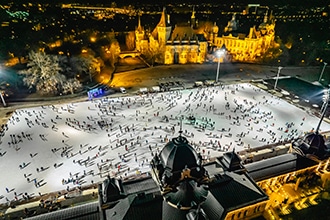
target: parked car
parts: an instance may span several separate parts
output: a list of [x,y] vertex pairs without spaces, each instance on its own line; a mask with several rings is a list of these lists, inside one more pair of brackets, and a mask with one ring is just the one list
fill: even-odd
[[126,89],[124,87],[120,87],[120,92],[124,94],[126,93]]
[[195,81],[194,86],[196,87],[200,87],[204,85],[202,81]]

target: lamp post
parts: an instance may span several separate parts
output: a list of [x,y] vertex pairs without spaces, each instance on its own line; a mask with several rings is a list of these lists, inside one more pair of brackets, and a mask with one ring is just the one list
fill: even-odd
[[323,110],[321,108],[322,113],[321,117],[316,129],[315,133],[318,134],[320,126],[321,126],[321,122],[323,121],[325,115],[329,104],[329,100],[330,88],[326,91],[325,92],[325,97],[323,101],[324,101],[324,105],[323,103],[324,106],[322,106]]
[[7,105],[3,96],[3,91],[0,91],[0,97],[5,108]]
[[280,73],[280,72],[283,67],[279,66],[278,69],[278,71],[275,83],[274,88],[275,89],[276,89],[278,81],[278,80]]
[[5,90],[5,89],[8,84],[7,84],[4,82],[3,81],[0,85],[0,97],[4,107],[8,106],[7,105],[4,98]]
[[223,50],[217,50],[216,53],[218,57],[218,63],[217,67],[216,78],[215,82],[217,83],[219,78],[220,64],[220,59],[224,52]]
[[318,81],[320,82],[322,78],[325,68],[327,64],[326,62],[322,63],[324,64],[324,66],[322,70]]

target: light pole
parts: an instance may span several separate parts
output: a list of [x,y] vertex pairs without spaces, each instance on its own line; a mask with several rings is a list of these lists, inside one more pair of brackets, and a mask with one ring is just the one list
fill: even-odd
[[278,81],[278,80],[280,73],[280,72],[283,67],[279,66],[278,69],[278,71],[275,83],[274,88],[275,89],[276,89]]
[[220,59],[224,52],[223,50],[217,50],[216,53],[218,57],[218,62],[216,76],[216,81],[215,82],[217,83],[219,78],[220,64]]
[[324,64],[324,66],[322,70],[318,81],[320,82],[322,78],[325,68],[327,64],[326,62],[322,63]]
[[5,89],[8,84],[7,84],[4,82],[2,82],[0,86],[0,97],[4,107],[8,106],[7,105],[4,98],[5,90]]
[[325,97],[323,101],[324,101],[324,106],[322,106],[323,108],[321,117],[316,129],[315,133],[318,134],[321,123],[323,120],[327,110],[329,104],[329,100],[330,88],[326,91],[325,92]]
[[3,96],[3,91],[0,91],[0,97],[5,108],[7,105]]

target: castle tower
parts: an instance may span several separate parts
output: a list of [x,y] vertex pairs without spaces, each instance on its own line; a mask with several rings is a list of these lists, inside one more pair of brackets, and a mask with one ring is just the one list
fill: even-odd
[[194,28],[196,27],[196,20],[194,7],[193,5],[193,9],[191,17],[191,27]]
[[142,40],[146,39],[145,38],[145,31],[143,27],[142,28],[141,23],[140,14],[138,17],[138,26],[135,31],[135,41],[136,49],[137,51],[141,51],[141,46]]
[[225,28],[225,32],[230,32],[235,31],[237,30],[237,26],[236,16],[235,12],[232,16],[231,22],[230,20]]
[[268,22],[268,9],[265,14],[263,22],[266,23]]
[[210,38],[210,42],[211,40],[212,44],[216,43],[214,42],[218,36],[219,28],[216,23],[215,21],[214,24],[212,28],[212,32]]
[[158,41],[160,45],[165,45],[170,36],[172,28],[170,22],[169,15],[166,14],[166,11],[164,6],[160,21],[159,22],[156,28],[157,30],[157,35]]

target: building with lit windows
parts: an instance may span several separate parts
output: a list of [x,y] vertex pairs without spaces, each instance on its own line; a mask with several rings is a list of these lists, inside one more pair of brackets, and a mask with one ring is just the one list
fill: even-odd
[[98,202],[92,202],[36,216],[28,219],[87,219],[104,220],[109,219],[114,220],[181,219],[185,220],[222,219],[230,220],[245,219],[280,219],[281,215],[289,214],[293,209],[300,210],[313,205],[317,205],[320,197],[328,195],[330,191],[329,141],[325,135],[316,133],[309,133],[291,143],[289,153],[276,156],[246,164],[242,164],[240,152],[227,152],[211,161],[203,161],[201,157],[189,143],[188,139],[180,135],[167,143],[159,153],[155,155],[151,162],[151,171],[136,179],[125,181],[119,178],[108,178],[98,185]]
[[[249,27],[249,33],[243,33],[239,30],[235,13],[232,17],[231,22],[230,20],[221,35],[216,31],[214,30],[213,45],[217,48],[225,47],[229,56],[230,60],[234,61],[245,62],[252,62],[259,58],[263,57],[267,51],[269,49],[273,47],[275,35],[275,20],[272,15],[268,17],[267,12],[262,23],[258,26]],[[217,30],[217,28],[213,29]]]
[[143,219],[145,215],[153,219],[226,219],[230,220],[237,219],[252,219],[262,216],[266,219],[279,219],[279,214],[284,215],[289,213],[292,208],[299,210],[317,204],[317,200],[321,193],[329,190],[329,147],[323,135],[316,133],[309,133],[304,137],[293,142],[289,153],[243,165],[239,156],[236,152],[228,152],[211,162],[203,164],[201,156],[191,147],[187,139],[180,135],[166,144],[159,154],[155,155],[151,163],[151,176],[144,179],[124,183],[115,179],[109,179],[99,186],[101,219]]
[[[268,49],[273,47],[275,35],[275,20],[272,15],[268,16],[267,11],[264,17],[263,23],[257,26],[250,27],[249,32],[245,33],[241,32],[235,14],[234,14],[226,27],[221,31],[215,22],[213,26],[209,31],[201,31],[198,27],[198,22],[195,16],[194,10],[189,23],[185,25],[173,25],[170,20],[170,16],[166,12],[164,7],[159,23],[151,33],[147,33],[141,25],[140,18],[135,33],[135,38],[136,50],[144,54],[149,53],[158,56],[158,62],[167,64],[203,63],[209,58],[207,54],[213,54],[215,50],[222,48],[226,48],[226,55],[220,59],[222,62],[227,61],[252,62],[264,56]],[[211,60],[218,59],[214,56],[211,56]]]
[[[174,26],[171,24],[170,17],[166,12],[165,8],[164,8],[159,22],[155,28],[151,33],[147,34],[143,27],[141,26],[140,19],[137,29],[135,30],[136,44],[136,50],[142,53],[150,53],[158,55],[158,62],[166,64],[175,64],[198,63],[204,63],[208,52],[208,42],[204,35],[198,33],[194,30],[193,25],[176,25]],[[194,22],[194,11],[193,13],[192,19]]]
[[207,219],[211,220],[252,218],[262,215],[266,207],[268,201],[268,197],[249,175],[241,164],[240,159],[235,152],[229,152],[218,158],[213,162],[203,165],[202,158],[189,143],[185,137],[180,135],[174,138],[166,144],[159,154],[155,155],[151,163],[151,177],[139,181],[135,181],[128,183],[123,183],[115,179],[107,179],[100,187],[100,208],[103,219],[144,219],[147,215],[149,219],[173,219],[177,220],[196,219]]
[[280,219],[279,214],[284,215],[290,213],[293,207],[298,210],[317,204],[319,196],[324,192],[329,190],[329,148],[322,134],[310,133],[304,137],[293,142],[289,153],[243,165],[239,156],[235,151],[229,152],[211,162],[203,164],[201,156],[191,147],[187,139],[180,135],[168,142],[160,152],[151,160],[151,177],[124,183],[117,179],[109,178],[99,186],[99,199],[101,219],[147,219],[171,219],[182,220],[205,219],[224,219],[228,220],[245,219],[254,219],[261,216],[265,219]]

